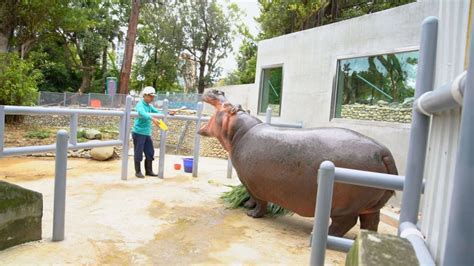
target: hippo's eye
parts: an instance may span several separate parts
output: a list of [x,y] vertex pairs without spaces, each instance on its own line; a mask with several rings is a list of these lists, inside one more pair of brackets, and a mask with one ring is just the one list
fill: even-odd
[[215,90],[213,90],[213,93],[219,96],[221,95],[224,96],[225,95],[223,91]]

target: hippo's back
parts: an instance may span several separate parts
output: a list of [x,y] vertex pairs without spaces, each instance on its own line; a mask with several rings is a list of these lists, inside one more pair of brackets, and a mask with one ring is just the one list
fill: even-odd
[[[297,213],[304,216],[314,216],[317,172],[322,161],[329,160],[339,167],[386,173],[396,174],[395,165],[387,166],[387,158],[393,163],[393,159],[387,148],[372,139],[351,130],[339,128],[288,129],[274,127],[264,124],[256,126],[247,132],[234,146],[232,152],[232,160],[240,179],[254,197],[267,201],[276,203]],[[333,211],[342,213],[363,211],[368,209],[386,191],[377,189],[346,185],[336,184],[334,189],[335,201],[333,205]],[[345,205],[350,205],[352,209],[339,209]]]

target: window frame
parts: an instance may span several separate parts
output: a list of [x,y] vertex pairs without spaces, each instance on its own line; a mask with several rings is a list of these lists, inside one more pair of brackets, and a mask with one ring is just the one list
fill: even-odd
[[282,70],[281,90],[280,105],[278,116],[273,116],[276,117],[281,117],[283,98],[283,93],[284,73],[284,65],[285,64],[281,63],[279,64],[275,64],[262,66],[260,69],[259,93],[258,102],[258,106],[257,113],[259,116],[266,115],[266,112],[260,112],[262,105],[263,94],[263,90],[264,74],[265,70],[277,68],[281,68]]
[[330,118],[329,116],[330,121],[340,119],[355,121],[374,122],[395,123],[397,122],[377,121],[371,121],[359,119],[348,118],[336,117],[337,102],[338,88],[339,71],[340,61],[350,59],[360,58],[367,57],[383,55],[400,53],[411,52],[419,51],[419,46],[409,46],[405,47],[385,50],[380,50],[376,52],[371,52],[352,54],[341,55],[335,57],[335,66],[334,71],[335,71],[333,83],[331,102],[330,109],[331,107],[330,114]]

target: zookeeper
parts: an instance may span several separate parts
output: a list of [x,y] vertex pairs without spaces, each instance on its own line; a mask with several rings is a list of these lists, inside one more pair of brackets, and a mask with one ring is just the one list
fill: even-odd
[[143,152],[145,155],[145,176],[158,176],[152,170],[152,163],[154,159],[154,149],[153,142],[151,137],[152,133],[152,123],[159,127],[163,127],[163,122],[159,119],[153,117],[148,113],[163,113],[151,105],[156,95],[154,87],[147,86],[142,90],[143,98],[136,104],[135,109],[138,114],[138,118],[135,118],[132,134],[134,149],[134,156],[135,174],[137,178],[145,178],[141,171],[141,162],[143,158]]

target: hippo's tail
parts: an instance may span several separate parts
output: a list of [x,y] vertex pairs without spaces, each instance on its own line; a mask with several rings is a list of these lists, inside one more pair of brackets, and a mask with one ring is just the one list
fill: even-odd
[[398,175],[398,171],[396,166],[395,163],[393,156],[387,150],[388,154],[383,154],[382,156],[382,160],[387,170],[387,173],[390,174],[394,175]]
[[[387,173],[390,174],[394,175],[398,175],[398,171],[393,157],[389,151],[387,149],[388,154],[385,154],[382,156],[382,160],[387,170]],[[388,200],[388,199],[394,195],[395,195],[395,191],[391,190],[387,190],[383,198],[380,202],[382,204],[381,208]]]

